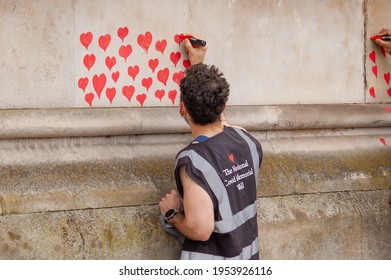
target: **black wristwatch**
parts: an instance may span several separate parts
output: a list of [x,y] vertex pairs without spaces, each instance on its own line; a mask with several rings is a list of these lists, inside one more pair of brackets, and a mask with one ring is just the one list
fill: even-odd
[[178,212],[179,214],[179,211],[175,209],[169,209],[165,214],[165,219],[169,224],[169,220],[174,217]]

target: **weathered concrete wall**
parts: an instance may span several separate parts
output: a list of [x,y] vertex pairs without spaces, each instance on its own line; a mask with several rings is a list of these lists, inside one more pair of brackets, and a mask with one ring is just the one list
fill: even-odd
[[[104,108],[100,115],[106,117],[107,123],[93,131],[85,131],[90,137],[82,137],[80,131],[54,126],[52,121],[58,118],[59,111],[49,110],[34,113],[38,126],[23,137],[44,135],[53,129],[60,135],[64,132],[67,138],[46,138],[5,139],[1,140],[0,201],[2,215],[0,219],[0,257],[8,259],[32,258],[39,259],[85,258],[90,259],[169,259],[178,257],[180,245],[161,230],[158,219],[158,202],[161,196],[175,186],[172,174],[174,154],[191,139],[182,122],[173,125],[171,134],[139,134],[105,137],[105,129],[112,133],[110,123],[118,125],[115,115],[128,114],[130,109],[113,110]],[[390,211],[387,204],[391,189],[391,149],[380,142],[379,137],[390,137],[391,118],[378,112],[382,105],[351,105],[303,106],[248,107],[244,115],[242,107],[230,107],[227,112],[228,119],[249,129],[263,144],[264,160],[261,170],[259,194],[259,221],[261,256],[265,259],[389,259]],[[76,110],[63,110],[63,124],[71,123],[76,114],[67,114]],[[160,109],[139,109],[138,114],[160,114]],[[91,110],[79,110],[86,120],[98,112]],[[136,128],[142,119],[129,117],[129,125]],[[145,131],[161,130],[144,124]],[[246,126],[247,120],[254,115],[259,117]],[[1,137],[6,138],[8,131],[5,124],[5,132]],[[344,114],[363,117],[347,118]],[[167,111],[175,114],[175,108]],[[320,122],[325,117],[329,122]]]
[[[183,46],[179,47],[174,38],[175,34],[191,32],[203,34],[209,46],[206,62],[218,65],[224,72],[232,86],[230,105],[366,103],[365,72],[364,61],[364,40],[381,26],[374,26],[365,31],[365,18],[381,23],[376,15],[379,9],[385,11],[390,5],[387,1],[341,0],[314,1],[306,0],[276,1],[272,0],[252,1],[221,0],[217,1],[197,0],[143,1],[139,0],[95,1],[73,0],[64,1],[44,0],[1,0],[0,5],[0,46],[3,51],[0,61],[0,108],[58,108],[89,107],[88,99],[93,107],[129,107],[178,105],[178,96],[168,92],[177,89],[173,74],[184,70],[183,60],[185,60]],[[138,36],[149,32],[153,36],[147,54],[138,43]],[[106,79],[99,95],[93,84],[93,77],[104,74]],[[165,68],[169,70],[169,77],[165,86],[158,80],[158,72]],[[140,72],[134,80],[129,75],[129,67],[139,66]],[[85,48],[81,36],[90,32],[93,40]],[[171,53],[182,52],[180,60],[175,67],[171,60]],[[95,57],[93,65],[88,70],[84,61],[86,55]],[[134,94],[127,93],[128,100],[123,94],[123,86],[135,86]],[[153,72],[148,65],[149,59],[159,59],[159,64]],[[167,43],[166,49],[161,53],[155,44],[164,39]],[[152,86],[147,90],[142,84],[142,78],[152,78]],[[99,42],[100,36],[110,35],[110,41],[102,46]],[[121,46],[131,46],[130,56],[125,59],[126,51],[120,52]],[[83,90],[79,85],[80,78],[88,78],[88,83]],[[115,59],[114,65],[107,66],[106,58]],[[119,30],[126,27],[128,31],[127,36]],[[164,94],[156,94],[156,90],[165,90]],[[115,80],[112,75],[117,72],[119,76]],[[143,93],[146,99],[141,103]],[[380,17],[387,20],[389,16]]]

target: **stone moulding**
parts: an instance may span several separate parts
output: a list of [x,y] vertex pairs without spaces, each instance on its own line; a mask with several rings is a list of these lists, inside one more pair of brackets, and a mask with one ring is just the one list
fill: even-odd
[[[65,137],[93,137],[123,135],[158,134],[172,134],[189,132],[188,128],[179,115],[178,108],[109,108],[87,109],[34,109],[0,110],[0,139],[40,138]],[[346,104],[340,105],[330,104],[328,105],[293,105],[259,106],[228,106],[226,115],[230,123],[241,126],[252,131],[289,130],[362,128],[391,127],[391,114],[387,113],[382,104]]]

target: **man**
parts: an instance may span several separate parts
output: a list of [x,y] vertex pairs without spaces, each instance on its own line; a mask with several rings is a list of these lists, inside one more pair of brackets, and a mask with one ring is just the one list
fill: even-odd
[[185,238],[182,250],[181,259],[259,259],[259,251],[256,198],[259,170],[262,159],[262,149],[260,143],[243,129],[229,126],[226,122],[223,112],[225,108],[229,93],[229,85],[221,72],[215,66],[206,66],[203,62],[207,47],[193,46],[186,38],[185,45],[191,65],[186,71],[185,77],[181,80],[180,89],[181,93],[179,110],[181,115],[190,126],[193,140],[190,144],[178,153],[175,164],[175,177],[179,194],[174,189],[159,202],[161,213],[171,225],[175,227]]

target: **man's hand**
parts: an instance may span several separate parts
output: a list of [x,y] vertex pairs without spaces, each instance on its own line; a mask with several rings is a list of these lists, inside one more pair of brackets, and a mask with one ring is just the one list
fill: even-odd
[[[384,41],[380,39],[376,39],[375,42],[381,47],[383,47],[386,52],[391,55],[391,41]],[[382,29],[380,30],[379,35],[391,35],[391,30],[382,28],[384,29]]]
[[[184,42],[185,48],[188,55],[188,58],[191,65],[202,63],[206,54],[207,49],[207,45],[203,46],[196,45],[191,44],[190,40],[189,39],[185,39]],[[190,34],[192,36],[199,39],[203,39],[200,36],[196,35]]]
[[162,198],[159,204],[160,210],[162,215],[164,216],[167,211],[171,209],[175,209],[181,212],[182,210],[183,212],[183,203],[181,198],[179,194],[174,190],[172,190],[172,191]]

